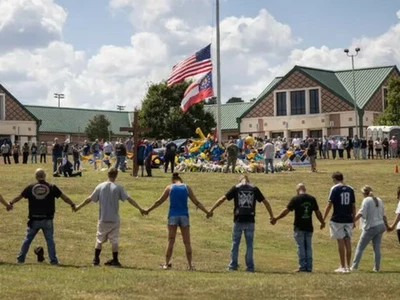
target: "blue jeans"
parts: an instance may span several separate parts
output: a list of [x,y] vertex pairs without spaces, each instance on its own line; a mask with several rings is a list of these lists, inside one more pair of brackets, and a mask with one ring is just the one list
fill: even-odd
[[117,170],[120,166],[121,171],[125,172],[125,161],[126,157],[124,156],[117,156],[116,165],[115,163],[115,167]]
[[312,256],[312,237],[313,233],[296,229],[294,231],[294,238],[297,245],[297,251],[299,263],[299,270],[304,271],[311,272],[312,270],[312,265],[313,261]]
[[268,170],[268,165],[270,165],[271,171],[273,174],[274,172],[274,168],[273,161],[275,160],[271,159],[264,159],[265,163],[265,172],[267,175],[269,171]]
[[356,250],[355,256],[353,262],[352,268],[357,269],[359,265],[364,249],[366,248],[370,241],[372,241],[372,243],[374,254],[374,269],[379,271],[380,267],[381,253],[380,249],[381,247],[381,242],[383,234],[385,231],[385,227],[383,223],[379,225],[375,226],[363,231],[360,237]]
[[44,219],[42,220],[32,220],[28,222],[27,233],[25,238],[22,244],[20,252],[17,258],[18,262],[23,263],[29,250],[31,244],[37,233],[41,230],[43,231],[44,235],[47,245],[49,255],[50,263],[53,264],[58,264],[58,260],[56,256],[56,252],[55,245],[53,237],[54,230],[53,225],[53,219]]
[[367,156],[367,149],[365,148],[361,148],[362,159],[365,160],[366,160]]
[[232,237],[231,260],[229,266],[228,265],[229,270],[237,270],[238,266],[238,259],[239,249],[242,233],[243,231],[245,236],[246,244],[246,252],[245,256],[246,266],[247,266],[246,271],[250,272],[254,272],[253,249],[254,232],[255,224],[253,223],[244,223],[234,222],[233,226]]
[[52,157],[53,163],[53,172],[54,174],[57,170],[57,159],[61,156],[55,155],[53,153]]
[[360,148],[353,148],[353,152],[355,159],[358,159],[356,160],[360,159]]

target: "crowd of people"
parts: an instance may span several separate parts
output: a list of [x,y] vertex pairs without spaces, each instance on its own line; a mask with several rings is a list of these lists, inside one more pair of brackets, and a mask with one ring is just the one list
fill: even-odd
[[[331,238],[337,241],[340,266],[334,271],[340,274],[358,270],[363,252],[368,244],[372,242],[374,254],[374,262],[373,271],[378,272],[381,268],[381,244],[383,233],[396,229],[400,243],[400,186],[397,191],[398,205],[394,222],[390,226],[385,215],[383,200],[374,195],[371,186],[364,186],[361,190],[363,198],[360,208],[356,211],[356,198],[354,188],[344,183],[343,173],[337,172],[332,174],[333,185],[329,192],[328,203],[323,214],[314,196],[308,193],[305,184],[299,183],[296,187],[296,194],[281,213],[275,217],[271,205],[258,187],[251,183],[247,175],[242,175],[237,183],[218,199],[210,210],[198,201],[191,187],[187,185],[179,174],[173,173],[171,181],[157,201],[147,209],[143,208],[127,194],[124,188],[116,182],[119,170],[112,166],[107,172],[108,180],[98,185],[90,195],[81,204],[77,205],[55,185],[46,182],[46,172],[42,169],[37,169],[35,174],[36,182],[28,186],[19,194],[9,202],[0,195],[0,201],[8,211],[13,210],[16,203],[25,198],[29,203],[28,229],[17,258],[17,263],[24,263],[31,244],[38,232],[42,229],[46,241],[50,262],[55,265],[59,264],[55,249],[53,220],[55,212],[55,199],[60,198],[71,207],[73,212],[77,212],[91,202],[99,202],[99,215],[93,261],[94,266],[100,265],[100,256],[103,244],[109,240],[112,248],[112,258],[104,264],[110,266],[121,266],[118,255],[119,251],[119,234],[120,228],[119,201],[127,201],[143,215],[147,215],[162,204],[169,198],[169,208],[167,221],[168,233],[168,243],[164,262],[160,268],[167,269],[172,268],[171,260],[176,237],[177,229],[181,231],[186,251],[188,270],[195,270],[192,261],[188,199],[198,208],[204,212],[207,218],[213,217],[215,210],[227,200],[233,200],[233,218],[232,243],[228,270],[234,271],[238,269],[238,253],[243,233],[246,241],[246,252],[245,257],[246,271],[254,272],[253,246],[255,225],[256,203],[263,203],[270,216],[270,224],[275,225],[292,211],[294,212],[294,238],[298,252],[298,265],[297,272],[312,272],[313,268],[312,240],[313,232],[312,216],[314,211],[319,221],[321,230],[325,227],[328,217],[333,209],[329,224]],[[352,261],[352,231],[360,219],[362,232]],[[44,261],[44,249],[39,247],[34,250],[39,262]]]

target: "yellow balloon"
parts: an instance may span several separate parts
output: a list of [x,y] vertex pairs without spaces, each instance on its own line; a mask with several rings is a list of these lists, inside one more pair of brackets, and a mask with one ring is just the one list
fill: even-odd
[[206,158],[206,154],[202,152],[201,154],[200,152],[200,157],[204,159]]
[[245,139],[246,144],[250,145],[251,147],[254,143],[254,138],[250,136],[247,136]]

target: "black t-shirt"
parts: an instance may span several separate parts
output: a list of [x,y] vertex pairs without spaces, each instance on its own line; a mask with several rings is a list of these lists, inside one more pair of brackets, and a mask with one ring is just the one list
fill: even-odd
[[295,212],[294,224],[294,228],[302,231],[313,232],[312,215],[313,211],[318,211],[319,209],[316,199],[312,196],[308,194],[299,194],[291,199],[287,207],[291,211]]
[[53,147],[52,154],[56,156],[62,156],[62,146],[59,144],[55,144]]
[[127,155],[127,151],[125,145],[121,143],[117,144],[115,148],[115,152],[116,156],[125,156]]
[[312,156],[316,155],[316,147],[315,142],[310,142],[307,149],[307,154],[308,156]]
[[68,144],[64,144],[63,149],[62,151],[66,153],[66,151],[67,153],[69,149],[69,145]]
[[28,218],[32,220],[53,219],[55,211],[55,198],[59,198],[62,194],[62,193],[57,186],[48,183],[44,181],[39,182],[28,186],[22,191],[21,196],[28,199],[29,205],[29,214]]
[[364,139],[362,139],[361,142],[361,148],[363,149],[367,148],[367,141]]
[[166,145],[166,155],[169,156],[174,156],[176,153],[177,149],[177,145],[175,143],[171,142]]
[[259,189],[251,184],[247,184],[239,184],[233,187],[226,193],[225,197],[229,200],[234,199],[234,222],[245,223],[255,223],[255,215],[256,201],[262,202],[265,198]]

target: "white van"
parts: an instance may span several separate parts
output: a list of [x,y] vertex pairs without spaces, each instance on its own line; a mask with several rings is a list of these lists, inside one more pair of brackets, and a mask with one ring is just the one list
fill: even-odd
[[389,141],[394,135],[399,141],[400,137],[400,126],[369,126],[366,133],[366,137],[368,140],[371,136],[374,141],[379,137],[381,141],[382,140],[386,137]]

